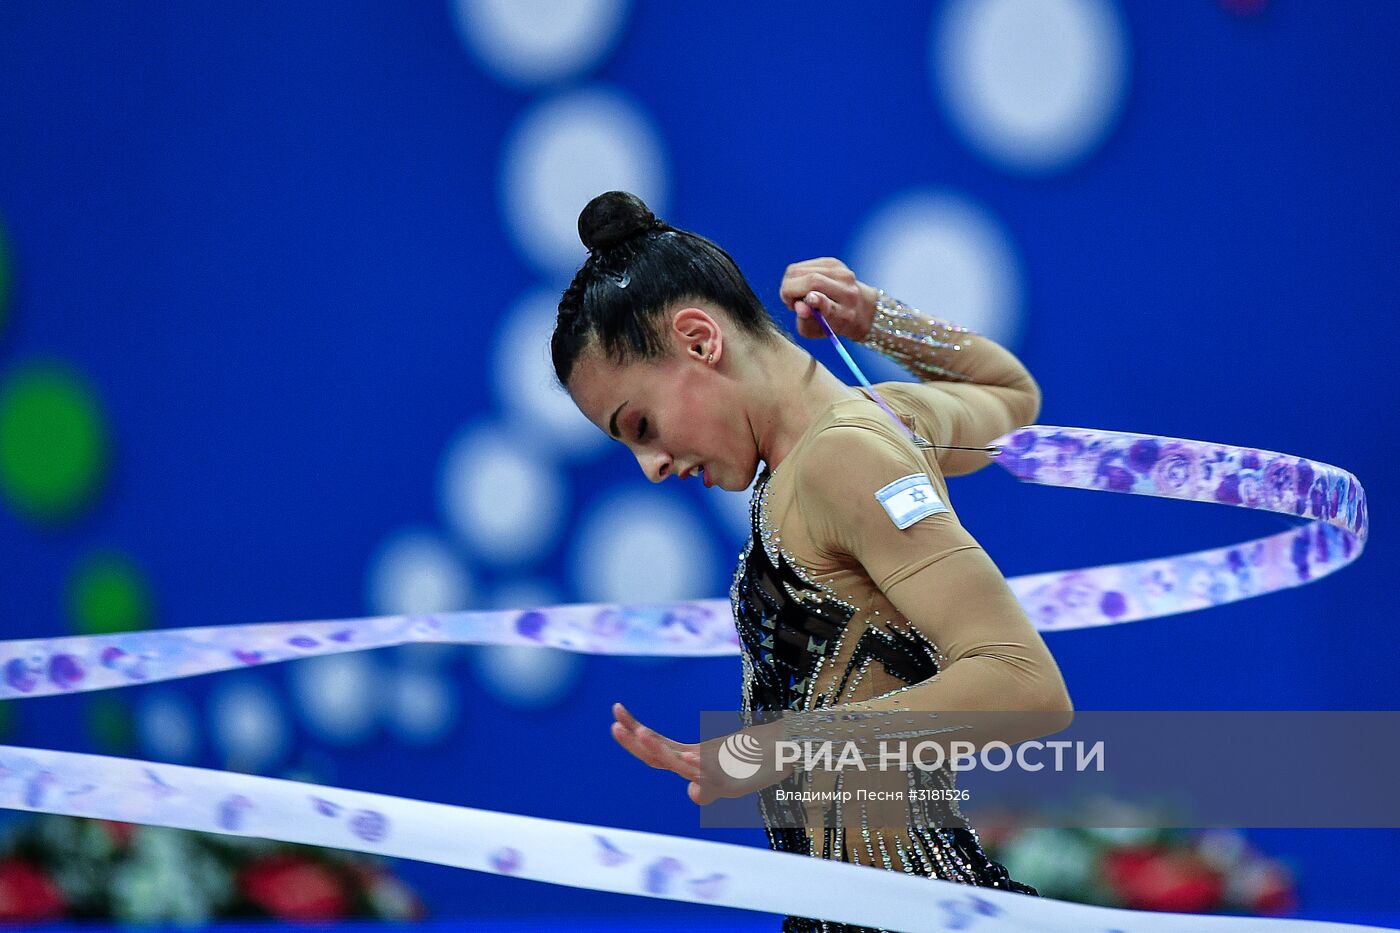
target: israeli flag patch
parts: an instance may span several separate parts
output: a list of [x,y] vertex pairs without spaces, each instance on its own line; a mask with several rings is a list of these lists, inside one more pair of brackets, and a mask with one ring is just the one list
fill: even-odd
[[927,474],[917,473],[900,478],[874,493],[898,529],[904,529],[927,516],[948,511],[947,507],[940,501]]

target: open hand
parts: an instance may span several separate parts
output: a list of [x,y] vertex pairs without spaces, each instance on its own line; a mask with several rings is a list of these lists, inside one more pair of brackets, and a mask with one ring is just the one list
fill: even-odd
[[[769,760],[753,777],[740,781],[729,777],[718,765],[718,749],[725,738],[714,739],[702,744],[692,744],[677,742],[644,726],[620,703],[614,703],[613,710],[615,720],[611,727],[612,736],[632,754],[652,767],[671,771],[689,782],[688,797],[698,805],[707,805],[717,799],[744,796],[782,780],[791,770],[791,766],[781,771],[774,768]],[[781,738],[781,722],[775,722],[748,730],[769,747],[774,739]]]
[[801,336],[816,339],[827,335],[813,315],[814,310],[822,315],[836,334],[859,342],[867,336],[875,313],[876,289],[859,281],[851,270],[837,258],[824,257],[792,264],[787,268],[780,286],[781,300],[798,315],[797,330]]

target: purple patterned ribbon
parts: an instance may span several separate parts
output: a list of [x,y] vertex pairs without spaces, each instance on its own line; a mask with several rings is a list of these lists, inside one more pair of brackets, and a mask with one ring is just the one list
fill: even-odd
[[[1368,532],[1364,490],[1350,473],[1333,466],[1275,452],[1147,435],[1033,425],[997,438],[995,461],[1019,479],[1044,484],[1226,504],[1292,516],[1308,524],[1235,546],[1137,562],[1014,577],[1007,581],[1036,628],[1047,631],[1123,623],[1212,607],[1316,580],[1348,564],[1360,554]],[[415,643],[539,645],[586,653],[673,656],[731,655],[740,652],[729,601],[716,599],[656,605],[577,604],[531,609],[303,622],[263,623],[0,642],[0,699],[110,688],[328,654]]]
[[829,919],[864,926],[927,933],[950,930],[1079,933],[1320,933],[1376,928],[1317,922],[1149,913],[1068,903],[846,863],[745,846],[489,811],[250,775],[92,755],[0,746],[0,807],[106,819],[350,849],[602,891]]
[[1158,559],[1015,577],[1007,581],[1031,620],[1042,631],[1122,623],[1203,609],[1315,581],[1356,560],[1364,547],[1369,525],[1364,489],[1352,474],[1335,466],[1277,452],[1197,441],[1090,429],[1036,425],[1016,430],[994,440],[994,461],[1024,482],[1215,503],[1276,513],[1308,522],[1296,528],[1236,545]]
[[[1032,898],[865,867],[760,849],[463,808],[254,776],[90,755],[0,746],[0,807],[336,846],[600,890],[808,916],[915,931],[968,930],[1230,933],[1375,929],[1319,922],[1139,913]],[[1018,577],[1007,581],[1037,628],[1052,630],[1121,623],[1200,609],[1311,582],[1357,559],[1369,529],[1364,490],[1352,475],[1336,467],[1281,453],[1154,436],[1036,425],[996,439],[994,460],[1022,481],[1232,505],[1292,516],[1308,524],[1243,544],[1159,559]],[[537,609],[242,625],[0,642],[0,699],[117,687],[327,654],[419,642],[536,645],[593,653],[687,656],[734,654],[740,650],[727,600],[705,600],[664,605],[571,605]]]

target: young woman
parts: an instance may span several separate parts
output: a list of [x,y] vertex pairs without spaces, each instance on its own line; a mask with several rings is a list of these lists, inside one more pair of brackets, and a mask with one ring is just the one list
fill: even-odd
[[[945,477],[972,472],[990,461],[982,451],[919,447],[868,394],[848,387],[793,341],[769,316],[728,254],[709,240],[662,223],[634,195],[612,191],[590,201],[579,217],[580,236],[590,254],[561,299],[551,350],[557,377],[589,420],[630,449],[653,483],[673,476],[736,491],[752,486],[752,534],[739,559],[731,594],[743,651],[742,709],[760,711],[1027,711],[1068,714],[1072,706],[1056,664],[992,561],[959,522],[948,497]],[[787,269],[779,291],[804,337],[824,336],[812,312],[820,312],[838,334],[881,350],[903,364],[921,383],[884,383],[876,388],[914,433],[936,445],[975,448],[1037,417],[1041,395],[1033,378],[1011,353],[991,340],[921,314],[863,283],[842,262],[827,258],[798,263]],[[1034,895],[983,852],[970,828],[882,827],[797,829],[768,826],[771,847]],[[697,804],[725,795],[702,772],[697,746],[672,741],[648,729],[617,703],[613,737],[645,763],[681,774]],[[838,924],[789,916],[784,931],[844,929]]]

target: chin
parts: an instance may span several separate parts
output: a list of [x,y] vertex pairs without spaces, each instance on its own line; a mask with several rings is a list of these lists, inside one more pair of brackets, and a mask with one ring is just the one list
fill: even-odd
[[740,485],[734,486],[723,484],[716,484],[728,491],[740,492],[748,490],[751,487],[758,472],[758,462],[754,461],[741,475],[745,477]]

